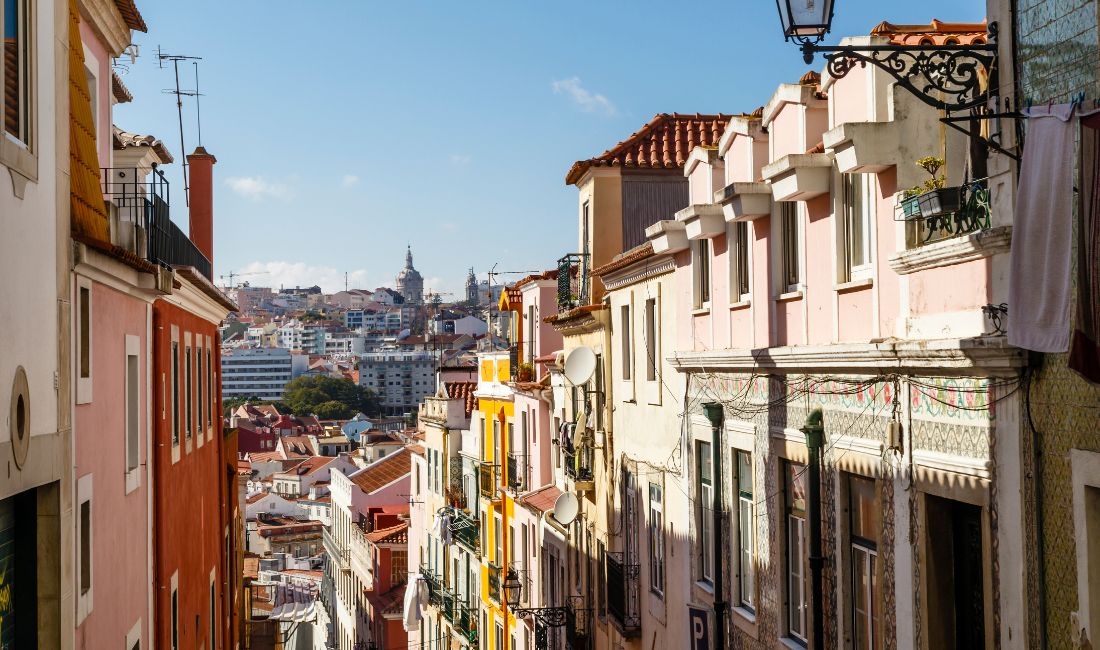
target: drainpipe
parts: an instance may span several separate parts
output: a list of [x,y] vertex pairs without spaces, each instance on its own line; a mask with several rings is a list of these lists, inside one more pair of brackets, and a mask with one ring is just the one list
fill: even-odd
[[716,484],[713,494],[713,508],[715,597],[713,607],[715,618],[715,649],[725,650],[725,613],[723,565],[722,512],[722,499],[723,487],[720,480],[723,475],[721,464],[721,433],[724,411],[721,402],[712,402],[702,405],[705,413],[712,426],[712,454],[713,476]]
[[815,409],[808,415],[805,425],[801,430],[806,436],[806,443],[809,455],[808,474],[808,492],[809,562],[811,574],[812,622],[811,647],[815,650],[822,650],[824,646],[822,580],[823,561],[821,545],[821,498],[820,491],[821,469],[821,457],[824,440],[823,414],[821,409]]

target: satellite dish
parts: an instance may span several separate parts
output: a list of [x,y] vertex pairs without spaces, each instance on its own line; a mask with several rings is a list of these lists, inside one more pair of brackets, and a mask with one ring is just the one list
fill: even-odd
[[566,526],[570,524],[575,520],[579,513],[579,503],[577,497],[572,493],[568,492],[560,495],[556,500],[553,510],[553,517],[561,524]]
[[583,385],[591,379],[596,369],[596,356],[592,349],[586,346],[581,346],[569,352],[566,357],[563,371],[566,378],[574,385]]

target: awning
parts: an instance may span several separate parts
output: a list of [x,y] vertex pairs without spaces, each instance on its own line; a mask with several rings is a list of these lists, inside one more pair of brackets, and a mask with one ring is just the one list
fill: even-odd
[[282,605],[276,606],[267,619],[283,622],[297,623],[310,622],[314,621],[317,617],[316,606],[316,601],[306,603],[293,602]]

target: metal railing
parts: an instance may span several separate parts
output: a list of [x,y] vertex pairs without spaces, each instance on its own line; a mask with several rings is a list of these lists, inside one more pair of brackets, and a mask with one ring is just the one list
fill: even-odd
[[336,567],[343,571],[350,570],[349,562],[350,560],[350,553],[348,548],[341,547],[328,529],[324,528],[322,532],[322,541],[327,555]]
[[125,224],[133,228],[133,241],[121,242],[128,249],[153,263],[167,267],[179,265],[194,267],[208,279],[212,279],[212,266],[209,260],[170,218],[169,185],[162,172],[154,168],[146,177],[139,168],[101,168],[101,180],[104,198],[111,204],[120,225]]
[[607,608],[626,636],[640,631],[640,609],[639,588],[640,564],[624,564],[622,553],[608,552],[606,556],[607,586]]
[[526,455],[509,454],[507,460],[507,477],[508,487],[515,493],[523,492],[527,490],[527,474]]
[[912,249],[960,236],[967,235],[989,229],[991,225],[990,193],[987,179],[979,179],[957,187],[933,190],[950,196],[944,199],[943,203],[957,203],[958,209],[927,214],[919,208],[922,198],[927,198],[929,193],[903,200],[897,206],[895,219],[907,221],[906,235],[908,248]]
[[456,611],[452,620],[453,628],[472,646],[476,646],[478,640],[477,617],[477,609],[460,604],[456,607]]
[[588,255],[583,253],[567,254],[558,260],[557,289],[557,301],[559,310],[563,311],[586,304],[588,299]]
[[452,539],[466,548],[473,553],[480,554],[479,524],[477,519],[471,517],[460,511],[455,511],[451,522]]
[[563,449],[563,464],[566,475],[574,481],[593,481],[592,460],[592,449],[586,446],[582,446],[571,450]]
[[479,487],[481,496],[491,499],[496,499],[498,495],[498,466],[487,462],[482,462],[479,467]]

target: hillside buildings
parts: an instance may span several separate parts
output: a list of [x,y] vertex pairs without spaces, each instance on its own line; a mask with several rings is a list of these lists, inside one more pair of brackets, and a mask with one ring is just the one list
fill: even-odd
[[225,350],[221,358],[222,399],[254,399],[276,401],[282,398],[285,385],[293,378],[305,372],[308,356],[292,354],[290,350],[279,348],[242,348]]

